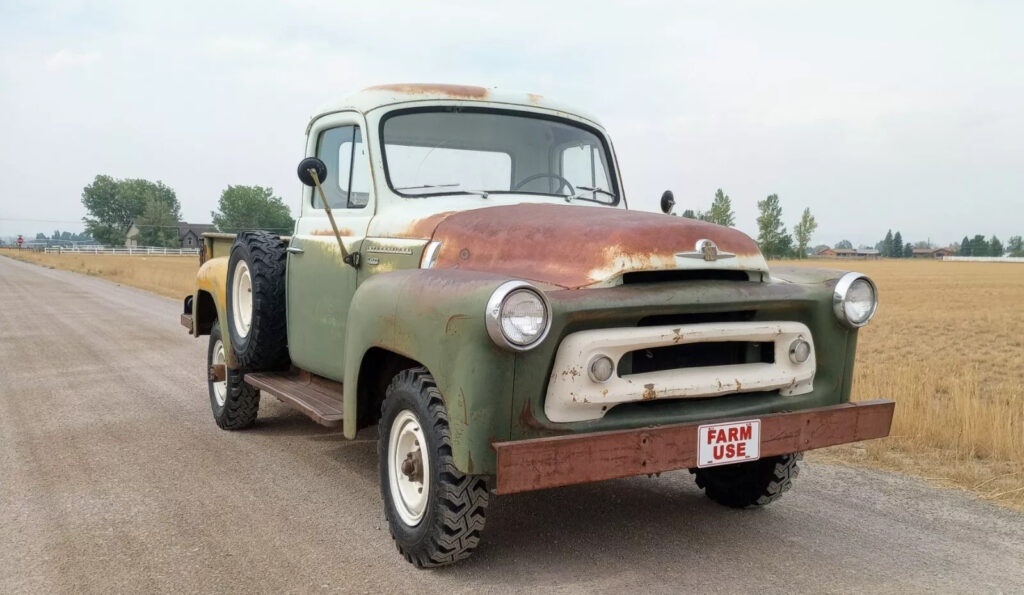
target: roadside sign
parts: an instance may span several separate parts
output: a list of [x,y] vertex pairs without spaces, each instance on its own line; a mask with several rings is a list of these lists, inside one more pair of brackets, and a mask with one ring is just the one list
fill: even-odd
[[23,244],[24,240],[22,235],[19,235],[17,238],[17,243],[19,246]]

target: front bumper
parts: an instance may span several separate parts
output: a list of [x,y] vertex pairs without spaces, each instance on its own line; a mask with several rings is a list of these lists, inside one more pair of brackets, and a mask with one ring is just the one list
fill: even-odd
[[[497,456],[497,493],[502,494],[688,468],[697,467],[698,426],[731,420],[716,419],[705,421],[493,443]],[[793,453],[840,444],[888,436],[895,404],[892,400],[880,399],[871,401],[848,403],[793,412],[762,415],[760,457]]]

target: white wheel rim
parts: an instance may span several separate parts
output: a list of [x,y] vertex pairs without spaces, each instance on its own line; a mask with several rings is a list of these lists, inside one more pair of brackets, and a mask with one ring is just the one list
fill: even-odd
[[[388,448],[388,477],[393,504],[401,520],[408,526],[417,526],[425,514],[429,491],[429,461],[425,438],[419,421],[411,411],[403,410],[396,417],[391,427]],[[406,473],[409,469],[410,462],[416,470],[411,474]],[[406,464],[405,471],[402,464]]]
[[222,407],[225,405],[227,393],[226,368],[226,359],[224,346],[222,341],[219,338],[215,343],[213,349],[212,365],[225,365],[225,380],[219,381],[214,381],[212,384],[214,397],[218,406]]
[[250,272],[246,263],[240,259],[236,265],[233,276],[232,301],[233,320],[236,333],[241,337],[246,337],[250,329],[252,317],[252,285]]

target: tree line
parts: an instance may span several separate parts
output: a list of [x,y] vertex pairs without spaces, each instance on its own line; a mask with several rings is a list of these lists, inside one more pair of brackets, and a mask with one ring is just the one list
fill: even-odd
[[[762,253],[767,258],[805,258],[813,235],[818,226],[816,221],[809,208],[805,208],[800,219],[793,228],[793,233],[789,234],[783,221],[781,205],[777,194],[772,194],[757,203],[759,214],[757,220],[759,232],[757,242]],[[720,187],[716,192],[709,210],[697,212],[690,209],[684,211],[681,216],[728,226],[735,225],[735,215],[732,209],[730,198]]]
[[[123,245],[133,225],[138,229],[138,245],[162,247],[180,247],[178,226],[181,221],[180,204],[173,189],[160,181],[153,182],[145,179],[118,179],[105,175],[97,175],[93,182],[83,188],[82,203],[89,215],[83,219],[85,226],[85,234],[105,245]],[[294,221],[286,204],[269,187],[236,185],[229,185],[222,193],[218,202],[218,211],[211,212],[212,224],[220,231],[231,232],[253,229],[262,229],[288,234],[294,227]]]

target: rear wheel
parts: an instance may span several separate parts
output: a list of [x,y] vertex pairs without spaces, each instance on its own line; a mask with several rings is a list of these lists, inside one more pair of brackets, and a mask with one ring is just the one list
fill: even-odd
[[716,502],[725,506],[736,508],[767,505],[777,500],[791,488],[793,480],[799,475],[798,461],[802,459],[802,452],[765,458],[754,461],[717,467],[691,469],[698,486],[704,489],[707,496]]
[[378,449],[382,498],[391,533],[399,552],[410,562],[419,567],[440,566],[468,557],[478,544],[484,526],[488,495],[486,483],[482,477],[462,474],[454,465],[446,410],[441,394],[428,371],[421,367],[399,372],[388,387],[379,425]]
[[218,426],[226,430],[240,430],[251,426],[256,420],[259,405],[260,395],[258,390],[244,382],[242,371],[226,367],[226,350],[219,321],[215,321],[211,329],[208,353],[208,370],[215,365],[225,365],[225,379],[217,381],[212,374],[208,374],[208,388],[213,416]]
[[232,247],[228,263],[227,312],[226,323],[237,363],[241,369],[253,371],[285,368],[288,364],[285,298],[285,276],[286,246],[279,236],[263,231],[246,231],[238,234]]

